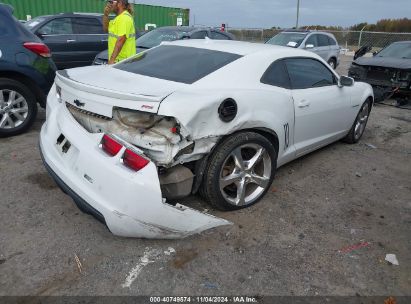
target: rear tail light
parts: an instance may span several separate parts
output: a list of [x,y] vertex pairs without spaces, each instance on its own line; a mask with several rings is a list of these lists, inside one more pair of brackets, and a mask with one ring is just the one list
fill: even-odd
[[107,135],[104,135],[101,142],[101,148],[109,155],[113,156],[117,155],[122,148],[123,146],[119,143]]
[[140,155],[132,151],[133,150],[126,149],[126,150],[123,156],[123,161],[124,165],[135,171],[138,171],[144,168],[149,162],[150,161],[146,159]]
[[[122,161],[123,165],[135,171],[138,171],[144,168],[150,161],[144,157],[130,149],[127,147],[122,157]],[[108,155],[113,156],[117,155],[123,147],[123,144],[119,143],[119,142],[108,135],[105,134],[102,139],[100,147],[105,151]]]
[[23,45],[24,47],[40,56],[47,58],[51,57],[51,54],[49,49],[45,44],[36,42],[25,42]]

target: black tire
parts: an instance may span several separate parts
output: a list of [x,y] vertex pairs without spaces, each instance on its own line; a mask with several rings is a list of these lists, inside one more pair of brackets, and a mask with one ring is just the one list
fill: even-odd
[[334,58],[330,58],[328,62],[329,65],[334,69],[336,69],[336,59]]
[[[237,133],[225,139],[215,148],[210,157],[204,174],[204,178],[200,190],[200,194],[212,205],[218,209],[223,210],[236,210],[248,207],[258,202],[263,197],[270,187],[275,175],[277,160],[277,153],[272,143],[265,137],[257,133],[251,132],[246,132],[242,133]],[[252,170],[252,174],[258,175],[254,170],[257,169],[264,172],[264,186],[259,186],[253,182],[247,182],[244,187],[244,193],[247,191],[247,187],[251,187],[251,193],[253,187],[255,187],[256,197],[243,205],[235,205],[223,196],[222,192],[226,193],[224,189],[220,190],[220,179],[224,179],[222,176],[224,167],[230,160],[230,155],[239,149],[240,153],[248,153],[247,149],[253,149],[248,147],[260,147],[264,151],[263,156],[256,163],[255,167],[247,170]],[[243,177],[243,182],[245,178],[253,178],[249,176]],[[225,187],[233,187],[234,183],[227,186]],[[238,195],[238,187],[234,192]],[[247,160],[242,154],[242,159]],[[244,196],[244,203],[247,198]],[[269,162],[270,166],[266,166]],[[257,155],[257,149],[255,156]]]
[[[349,144],[354,144],[358,142],[361,138],[363,134],[367,124],[372,105],[370,100],[366,100],[363,104],[360,109],[359,113],[358,113],[354,122],[349,132],[343,140],[345,142]],[[361,134],[356,134],[356,126],[360,119],[362,115],[363,111],[368,112]],[[367,110],[365,110],[365,107],[367,107]]]
[[[15,80],[6,78],[0,78],[0,91],[7,92],[13,91],[19,94],[24,98],[27,105],[27,115],[24,120],[21,124],[13,128],[8,128],[0,127],[0,137],[5,137],[12,136],[20,134],[24,132],[32,125],[36,118],[37,114],[37,105],[35,96],[27,86]],[[0,109],[0,123],[3,115]]]

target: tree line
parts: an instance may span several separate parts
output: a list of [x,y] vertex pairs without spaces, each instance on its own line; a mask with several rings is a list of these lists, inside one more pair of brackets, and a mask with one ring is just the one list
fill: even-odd
[[366,22],[359,23],[349,27],[334,26],[312,25],[306,26],[302,26],[299,28],[306,29],[326,30],[331,31],[344,31],[348,30],[353,31],[361,31],[364,27],[364,31],[381,32],[411,32],[411,19],[405,18],[399,19],[382,19],[378,21],[374,24],[370,24]]

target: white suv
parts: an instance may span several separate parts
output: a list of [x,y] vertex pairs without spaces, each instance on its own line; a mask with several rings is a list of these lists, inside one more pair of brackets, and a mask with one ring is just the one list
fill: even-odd
[[328,33],[319,31],[299,30],[286,30],[276,35],[267,41],[266,43],[276,45],[286,46],[296,48],[305,49],[313,52],[317,54],[323,58],[331,67],[335,69],[339,64],[339,60],[340,48],[333,34]]

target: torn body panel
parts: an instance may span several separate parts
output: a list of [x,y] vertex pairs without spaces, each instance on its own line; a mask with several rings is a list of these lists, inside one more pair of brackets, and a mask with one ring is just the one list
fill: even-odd
[[[103,133],[91,133],[85,130],[73,117],[67,108],[66,104],[56,102],[54,94],[49,94],[47,120],[42,128],[40,138],[40,148],[44,161],[47,165],[70,190],[96,210],[104,217],[104,221],[111,232],[117,235],[128,237],[157,238],[182,238],[214,227],[231,224],[227,221],[195,210],[181,205],[172,206],[163,200],[156,165],[152,162],[138,172],[133,171],[122,164],[122,156],[126,147],[123,146],[121,151],[115,156],[108,155],[99,147]],[[66,150],[61,148],[70,144],[70,148]]]

